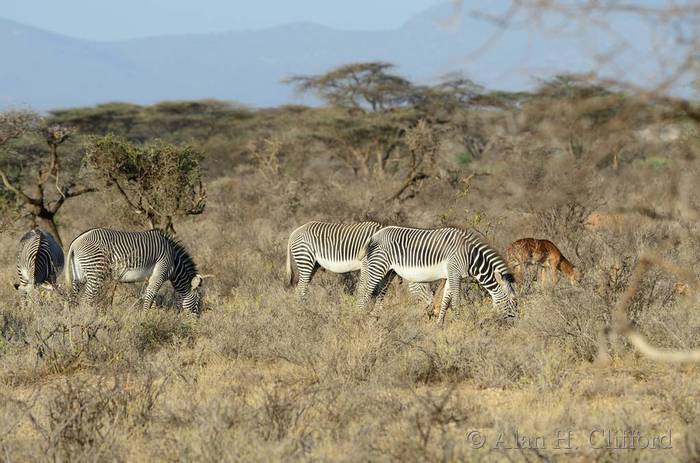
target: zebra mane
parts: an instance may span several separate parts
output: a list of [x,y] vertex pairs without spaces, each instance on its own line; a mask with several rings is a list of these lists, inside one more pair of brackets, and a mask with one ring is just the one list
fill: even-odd
[[189,268],[196,274],[198,271],[197,266],[192,257],[185,246],[180,240],[170,233],[161,229],[155,229],[154,231],[164,237],[172,247],[175,254],[183,259],[183,263]]
[[485,247],[494,253],[493,254],[492,259],[496,260],[496,265],[503,271],[502,274],[505,280],[511,283],[515,282],[512,270],[506,261],[497,249],[490,244],[481,233],[475,230],[467,230],[457,227],[449,227],[451,228],[455,228],[463,232],[468,242]]

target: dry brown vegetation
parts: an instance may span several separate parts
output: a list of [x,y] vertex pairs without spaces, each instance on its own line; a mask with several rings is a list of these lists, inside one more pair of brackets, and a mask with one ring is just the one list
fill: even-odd
[[[700,137],[697,126],[661,103],[638,102],[632,96],[595,92],[565,96],[545,92],[524,97],[515,110],[468,106],[435,121],[414,107],[364,113],[332,108],[287,107],[253,111],[216,102],[166,103],[149,107],[114,105],[52,113],[51,119],[76,131],[61,149],[71,153],[84,150],[84,136],[112,132],[136,143],[160,138],[170,143],[187,143],[203,153],[208,205],[200,215],[178,219],[174,226],[203,272],[216,275],[206,282],[206,311],[198,318],[172,309],[171,295],[165,290],[158,307],[142,312],[136,303],[140,286],[119,286],[112,307],[66,307],[59,294],[43,294],[22,302],[12,288],[15,246],[27,223],[3,221],[0,256],[0,458],[10,461],[183,461],[341,460],[346,461],[536,461],[564,457],[572,461],[686,461],[700,458],[700,372],[698,365],[658,363],[638,354],[624,338],[601,339],[641,255],[651,252],[696,274],[700,245],[697,225]],[[360,312],[339,276],[319,272],[311,285],[308,300],[301,305],[282,284],[287,233],[308,220],[354,221],[367,218],[424,227],[448,224],[475,228],[500,250],[519,237],[551,238],[585,275],[580,284],[543,289],[527,280],[519,287],[521,318],[514,326],[502,326],[482,291],[470,284],[458,309],[448,313],[444,330],[429,322],[420,306],[403,291],[392,288],[377,321]],[[654,266],[635,282],[637,291],[625,309],[631,324],[655,346],[679,349],[700,348],[698,291],[678,292],[679,276]],[[105,189],[64,204],[58,226],[66,242],[88,227],[135,228],[148,227],[147,218],[129,214],[117,192]],[[649,436],[672,433],[672,448],[663,450],[592,449],[587,438],[594,429],[637,431]],[[651,125],[675,126],[680,136],[662,144],[639,135]],[[546,449],[514,448],[513,432],[533,438],[543,436]],[[573,432],[573,449],[554,449],[557,432]],[[592,212],[613,216],[613,227],[589,225]],[[467,433],[478,429],[487,439],[483,449],[473,449]],[[610,360],[599,363],[601,345]],[[494,450],[501,432],[506,442]]]

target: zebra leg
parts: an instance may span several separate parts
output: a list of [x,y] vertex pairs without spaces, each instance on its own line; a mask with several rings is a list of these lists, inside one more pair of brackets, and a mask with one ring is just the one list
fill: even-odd
[[445,288],[447,280],[440,280],[440,281],[433,297],[430,305],[427,309],[429,318],[431,318],[438,315],[439,313],[442,299],[445,293]]
[[96,278],[88,278],[84,284],[82,290],[82,295],[79,294],[78,299],[87,303],[94,306],[95,304],[99,303],[100,297],[102,295],[103,285],[104,282]]
[[[78,302],[85,302],[93,306],[99,304],[104,292],[105,287],[107,282],[111,280],[111,269],[109,257],[103,250],[95,249],[93,254],[91,254],[89,264],[85,264],[81,265],[81,280],[74,279],[73,283]],[[76,260],[81,258],[77,255],[75,255]]]
[[396,275],[395,271],[389,271],[382,280],[379,288],[377,293],[376,304],[380,311],[383,309],[383,302],[389,287]]
[[417,297],[425,305],[425,309],[429,317],[431,316],[430,309],[432,305],[433,297],[429,284],[426,283],[408,282],[408,288],[410,293]]
[[370,290],[367,288],[368,283],[368,279],[367,258],[364,258],[361,263],[361,267],[359,277],[357,284],[355,293],[358,301],[363,301],[366,293]]
[[460,288],[460,275],[456,272],[449,274],[445,284],[443,297],[438,318],[438,325],[443,325],[446,312],[451,303],[458,301]]
[[386,291],[388,284],[385,278],[389,270],[389,265],[388,260],[383,253],[378,252],[367,257],[367,265],[362,267],[366,275],[363,278],[364,282],[364,289],[360,295],[358,306],[362,310],[367,310],[371,298],[377,297],[382,290]]
[[300,300],[304,300],[307,294],[309,285],[314,275],[320,266],[314,262],[313,266],[309,269],[299,270],[299,274],[298,283],[295,292],[297,296]]
[[298,280],[296,289],[294,291],[297,296],[300,300],[304,300],[309,289],[309,284],[314,275],[318,266],[316,262],[316,257],[311,249],[305,244],[300,245],[291,249],[292,259],[293,259],[297,269]]
[[452,294],[450,286],[450,282],[451,281],[447,280],[444,287],[443,291],[443,295],[437,322],[439,325],[443,325],[447,309],[450,303]]
[[81,282],[73,281],[72,287],[68,289],[69,297],[72,304],[78,304],[84,301],[86,296],[86,288],[87,286],[85,282]]
[[164,269],[167,265],[156,264],[150,277],[145,291],[143,303],[143,309],[148,310],[151,306],[155,297],[162,286],[166,279],[166,275]]

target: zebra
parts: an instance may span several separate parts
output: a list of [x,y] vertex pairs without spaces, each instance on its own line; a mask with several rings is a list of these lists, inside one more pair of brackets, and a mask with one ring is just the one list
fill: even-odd
[[[362,270],[362,262],[357,257],[361,249],[370,237],[384,226],[379,223],[371,221],[349,224],[312,221],[300,226],[291,233],[288,241],[286,265],[286,276],[285,283],[290,287],[294,282],[294,266],[296,266],[298,281],[295,292],[302,301],[306,296],[311,279],[319,267],[335,273],[344,273]],[[409,282],[409,291],[418,297],[428,305],[432,303],[432,294],[428,285],[424,284]],[[360,281],[359,287],[363,288],[364,284]]]
[[201,313],[202,299],[202,282],[205,277],[199,274],[195,263],[183,245],[173,237],[160,230],[152,230],[141,232],[120,231],[102,228],[94,228],[83,233],[74,239],[70,246],[67,256],[66,282],[68,289],[79,295],[84,286],[83,296],[91,303],[96,302],[102,291],[105,281],[111,277],[120,282],[134,282],[148,280],[143,300],[143,309],[149,309],[157,293],[166,280],[170,281],[176,293],[178,303],[183,308],[197,314]]
[[27,291],[39,286],[49,289],[53,289],[64,266],[64,256],[62,247],[51,234],[40,229],[36,228],[29,231],[20,239],[16,265],[19,282],[14,284],[15,289]]
[[471,276],[489,293],[496,308],[505,312],[507,318],[517,318],[517,302],[513,286],[513,276],[507,265],[498,253],[471,233],[455,228],[425,229],[390,226],[382,229],[372,235],[361,249],[356,259],[367,259],[362,271],[367,274],[361,278],[365,285],[359,307],[366,310],[369,300],[374,296],[380,308],[387,289],[395,273],[408,281],[422,283],[445,279],[446,282],[437,324],[443,325],[447,309],[451,302],[456,302],[459,296],[461,279]]

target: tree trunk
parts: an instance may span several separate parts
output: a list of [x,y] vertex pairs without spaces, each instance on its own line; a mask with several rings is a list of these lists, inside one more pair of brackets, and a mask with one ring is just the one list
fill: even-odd
[[47,213],[49,214],[41,214],[36,217],[40,221],[41,227],[53,235],[59,244],[63,247],[63,243],[56,224],[55,222],[55,218],[53,214]]
[[148,219],[149,224],[151,229],[156,229],[161,230],[169,234],[174,234],[176,233],[173,222],[173,216],[157,216],[153,214],[149,214]]
[[175,227],[174,229],[173,219],[170,215],[165,218],[165,225],[163,228],[167,233],[172,234],[176,234]]

